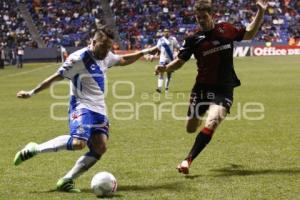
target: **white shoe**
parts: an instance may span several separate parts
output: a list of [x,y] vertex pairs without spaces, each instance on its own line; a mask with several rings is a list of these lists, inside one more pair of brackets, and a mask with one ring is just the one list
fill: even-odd
[[189,174],[189,170],[190,164],[187,160],[183,160],[177,167],[179,173],[188,174]]

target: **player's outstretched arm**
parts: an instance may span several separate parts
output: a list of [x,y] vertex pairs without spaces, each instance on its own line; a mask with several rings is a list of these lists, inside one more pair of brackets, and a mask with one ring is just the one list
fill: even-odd
[[147,54],[156,54],[158,52],[158,48],[156,46],[146,49],[144,49],[140,51],[134,53],[128,54],[121,56],[121,59],[118,64],[119,66],[123,66],[128,65],[133,63],[143,56]]
[[166,66],[158,65],[156,66],[155,70],[155,74],[158,75],[159,73],[168,72],[172,72],[182,67],[186,61],[179,58],[177,58],[174,60]]
[[253,21],[247,26],[245,35],[244,36],[243,40],[250,40],[254,38],[258,31],[263,21],[264,14],[267,8],[268,4],[268,0],[257,0],[257,2],[258,10],[256,15]]
[[25,98],[23,99],[29,98],[35,94],[36,94],[41,91],[49,87],[54,82],[59,81],[65,79],[58,73],[54,73],[54,74],[50,76],[42,82],[35,88],[29,91],[20,91],[17,93],[17,97],[20,98]]

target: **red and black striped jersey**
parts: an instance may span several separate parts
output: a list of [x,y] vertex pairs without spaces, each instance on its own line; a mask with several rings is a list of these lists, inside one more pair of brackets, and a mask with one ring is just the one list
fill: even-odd
[[186,38],[179,53],[178,58],[188,61],[193,54],[197,60],[198,74],[196,80],[196,84],[203,87],[226,88],[233,88],[240,85],[240,82],[234,70],[233,59],[233,55],[234,41],[240,41],[243,39],[245,32],[245,27],[238,28],[228,23],[219,23],[211,30],[206,32],[200,31],[191,36]]

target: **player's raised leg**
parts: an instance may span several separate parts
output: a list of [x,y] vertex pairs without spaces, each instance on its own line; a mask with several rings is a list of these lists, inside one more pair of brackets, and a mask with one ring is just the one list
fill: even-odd
[[28,143],[23,149],[16,153],[14,160],[14,164],[17,165],[21,164],[22,162],[27,160],[35,156],[40,153],[52,152],[56,152],[62,150],[79,150],[84,148],[85,144],[82,142],[78,140],[74,139],[69,135],[62,135],[41,144],[36,144],[38,143],[32,142]]
[[200,153],[206,146],[210,141],[217,127],[226,116],[227,114],[227,110],[225,107],[218,105],[213,104],[209,106],[208,114],[206,119],[204,128],[200,131],[196,138],[194,143],[189,153],[182,163],[178,166],[178,171],[181,173],[188,174],[189,172],[189,166],[190,168],[192,162]]
[[187,133],[195,133],[200,126],[201,124],[201,119],[197,118],[198,117],[194,117],[189,119],[188,118],[186,125],[186,129]]
[[80,190],[76,188],[75,189],[75,185],[74,180],[90,169],[91,167],[97,163],[97,162],[105,152],[107,147],[106,146],[107,141],[108,139],[106,134],[99,134],[95,133],[97,134],[93,134],[88,142],[88,144],[90,151],[85,154],[78,159],[72,169],[62,178],[58,180],[57,185],[57,189],[61,191],[72,192],[80,192]]

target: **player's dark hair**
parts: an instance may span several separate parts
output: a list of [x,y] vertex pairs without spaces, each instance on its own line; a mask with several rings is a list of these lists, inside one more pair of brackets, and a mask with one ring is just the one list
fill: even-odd
[[197,0],[195,4],[194,8],[196,12],[199,11],[207,11],[209,13],[213,12],[212,11],[212,5],[211,0]]
[[99,26],[101,27],[97,28],[95,35],[97,36],[100,36],[104,34],[109,38],[113,40],[114,38],[114,34],[113,30],[109,28],[105,25],[102,25],[104,26]]

